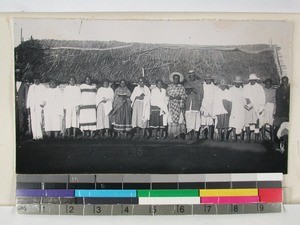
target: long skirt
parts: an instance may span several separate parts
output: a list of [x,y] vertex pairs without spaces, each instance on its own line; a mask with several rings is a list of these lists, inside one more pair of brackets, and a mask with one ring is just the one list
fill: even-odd
[[130,131],[132,128],[132,122],[131,124],[132,119],[131,108],[130,104],[126,102],[116,111],[113,117],[114,117],[114,121],[113,126],[114,126],[114,130],[120,132]]
[[76,107],[74,107],[66,109],[66,125],[65,123],[66,129],[72,128],[71,127],[75,128],[79,128],[79,117],[76,112]]
[[98,105],[97,110],[97,126],[96,124],[97,130],[106,129],[110,128],[110,124],[109,117],[108,115],[105,115],[104,105],[102,102]]
[[80,129],[84,131],[87,130],[93,131],[96,130],[96,110],[95,105],[94,107],[88,108],[81,108],[80,111]]
[[164,128],[163,121],[163,115],[160,115],[160,111],[161,111],[159,107],[157,106],[151,106],[150,111],[150,120],[149,122],[150,128]]
[[229,114],[219,114],[221,115],[217,115],[217,121],[216,128],[219,129],[225,129],[229,128]]
[[178,123],[174,123],[171,118],[170,116],[168,119],[168,135],[173,134],[173,137],[177,137],[179,135],[183,133],[186,133],[186,125],[183,114],[184,113],[180,112],[180,115]]
[[132,118],[132,127],[135,128],[133,127],[147,128],[149,123],[149,121],[143,121],[142,116],[143,115],[144,101],[136,100],[134,103],[133,107]]
[[201,124],[200,111],[186,111],[185,116],[186,114],[186,124],[187,132],[189,132],[193,130],[198,131],[199,131]]

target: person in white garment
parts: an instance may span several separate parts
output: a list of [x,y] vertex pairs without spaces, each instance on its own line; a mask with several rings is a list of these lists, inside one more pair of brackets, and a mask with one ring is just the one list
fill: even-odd
[[263,138],[266,139],[267,137],[267,132],[269,132],[269,136],[272,141],[274,140],[274,128],[273,124],[276,106],[276,89],[272,87],[272,79],[268,78],[270,79],[266,79],[264,83],[265,83],[264,92],[265,90],[266,100],[265,109],[263,115],[262,122],[263,130],[262,135],[263,133]]
[[51,79],[49,83],[50,87],[46,89],[45,100],[44,115],[45,127],[45,131],[48,138],[51,138],[53,132],[55,138],[58,138],[58,136],[60,132],[62,127],[63,107],[63,96],[62,92],[58,86],[57,88],[57,82],[53,79]]
[[262,86],[256,82],[261,79],[259,78],[258,78],[256,74],[250,74],[249,78],[249,82],[244,88],[243,93],[244,97],[246,100],[246,105],[244,106],[246,110],[245,113],[245,123],[247,138],[248,143],[251,139],[251,132],[253,132],[254,130],[255,138],[255,142],[259,142],[259,137],[260,129],[262,125],[261,123],[264,109],[266,101],[265,92]]
[[[105,78],[102,82],[103,86],[98,89],[96,96],[97,116],[97,130],[100,130],[100,136],[98,137],[102,138],[103,136],[107,138],[109,137],[110,121],[110,117],[109,115],[112,109],[112,102],[114,97],[114,93],[113,89],[109,86],[109,80]],[[105,132],[103,135],[103,131]]]
[[167,109],[168,103],[168,99],[166,95],[166,90],[163,86],[163,81],[159,79],[157,80],[156,81],[156,86],[151,92],[150,105],[150,116],[149,125],[152,130],[153,128],[153,136],[157,139],[162,139],[163,133],[167,125],[168,107]]
[[83,134],[83,138],[84,140],[87,136],[88,131],[90,134],[90,138],[93,139],[93,135],[95,130],[96,130],[96,94],[97,90],[94,84],[93,86],[92,83],[91,77],[87,76],[86,76],[83,84],[81,86],[80,84],[81,96],[80,117],[79,122],[80,120],[80,129],[82,130]]
[[211,139],[212,138],[213,126],[214,125],[213,114],[214,96],[217,89],[213,82],[213,78],[211,75],[207,74],[204,79],[205,81],[203,85],[203,91],[204,93],[201,108],[200,107],[201,120],[200,137],[202,136],[202,132],[206,129],[208,130],[207,135],[207,139]]
[[240,140],[243,140],[243,131],[245,124],[245,110],[244,105],[246,104],[246,100],[243,95],[243,82],[241,76],[236,76],[234,81],[233,82],[234,86],[229,89],[229,99],[232,103],[232,106],[231,113],[229,121],[229,127],[232,128],[232,135],[233,141],[237,141],[238,136],[240,136]]
[[131,96],[131,107],[133,108],[132,115],[132,127],[137,129],[136,130],[136,138],[144,138],[146,129],[147,128],[149,127],[150,111],[150,90],[145,84],[145,80],[142,76],[141,78],[139,78],[138,86],[135,87]]
[[38,75],[34,75],[34,84],[30,85],[28,92],[27,100],[27,104],[28,113],[30,117],[31,128],[32,134],[34,140],[43,139],[43,135],[42,126],[43,126],[42,121],[42,113],[45,102],[45,95],[46,89],[44,85],[40,83],[40,79]]
[[227,141],[228,139],[227,135],[228,133],[229,124],[229,120],[231,112],[232,104],[229,100],[229,93],[228,86],[224,78],[220,80],[220,84],[219,86],[215,92],[214,99],[213,112],[213,116],[215,119],[215,127],[217,130],[217,140],[220,141]]
[[73,129],[73,137],[75,140],[76,136],[76,128],[79,128],[79,108],[81,104],[81,92],[79,86],[76,85],[76,78],[72,75],[69,79],[69,83],[64,90],[63,94],[64,108],[65,121],[67,132],[68,138],[70,138],[71,132],[72,127]]
[[187,97],[185,105],[186,113],[185,111],[186,123],[187,133],[191,140],[196,139],[194,140],[198,140],[201,123],[200,118],[201,120],[200,112],[203,96],[203,85],[200,81],[196,79],[196,74],[194,70],[190,70],[189,72],[188,70],[188,78],[184,85],[185,89],[186,89]]

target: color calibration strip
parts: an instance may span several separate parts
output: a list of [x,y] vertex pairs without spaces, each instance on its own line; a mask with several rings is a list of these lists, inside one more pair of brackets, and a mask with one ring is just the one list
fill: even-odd
[[17,175],[17,186],[16,195],[18,213],[25,214],[70,215],[176,215],[221,214],[262,213],[281,212],[283,199],[282,186],[282,173],[263,173],[261,174],[182,174],[178,175],[170,174],[109,174],[85,175],[81,174],[65,175]]

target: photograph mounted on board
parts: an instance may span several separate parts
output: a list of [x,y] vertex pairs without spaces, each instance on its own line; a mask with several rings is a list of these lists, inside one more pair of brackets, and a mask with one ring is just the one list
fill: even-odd
[[16,172],[21,174],[86,173],[130,173],[149,174],[228,173],[287,172],[287,164],[290,94],[290,79],[292,75],[292,50],[293,24],[285,21],[192,20],[188,21],[134,20],[35,19],[16,19],[14,21],[14,38],[16,111]]

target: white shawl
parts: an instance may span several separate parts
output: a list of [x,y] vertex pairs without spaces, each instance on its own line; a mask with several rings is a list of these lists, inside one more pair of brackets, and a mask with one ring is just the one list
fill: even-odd
[[136,100],[136,97],[138,97],[142,94],[144,94],[143,107],[143,112],[142,119],[144,122],[150,119],[150,91],[148,87],[146,86],[145,85],[142,89],[138,84],[138,86],[134,88],[133,92],[130,99],[131,99],[132,103],[131,106],[132,108]]

